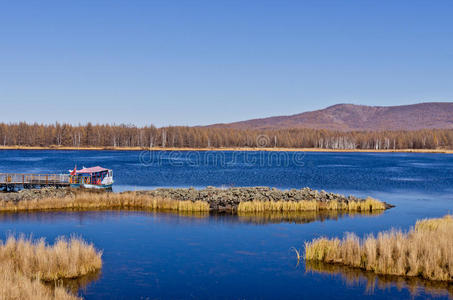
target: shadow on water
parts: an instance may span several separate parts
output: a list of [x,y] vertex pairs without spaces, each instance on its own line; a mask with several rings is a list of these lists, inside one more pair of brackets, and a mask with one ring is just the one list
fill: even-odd
[[400,291],[403,289],[408,289],[412,296],[418,296],[422,291],[435,297],[446,296],[453,299],[453,284],[446,282],[425,280],[417,277],[410,277],[386,275],[379,275],[372,272],[346,266],[345,266],[314,261],[306,261],[305,264],[306,272],[315,273],[326,274],[334,276],[339,276],[344,280],[346,285],[351,286],[366,284],[366,294],[373,295],[376,289],[385,290],[396,287]]
[[214,220],[219,222],[234,223],[246,223],[260,225],[282,223],[304,224],[317,221],[338,220],[348,217],[377,216],[381,215],[385,211],[363,212],[331,211],[281,212],[263,212],[247,213],[239,212],[236,214],[225,213],[193,212],[155,211],[151,210],[120,208],[122,209],[96,210],[63,210],[55,211],[51,210],[45,211],[3,212],[0,212],[0,221],[15,222],[21,221],[22,222],[51,222],[64,220],[69,217],[76,218],[82,223],[86,220],[88,221],[94,217],[98,220],[117,215],[118,217],[129,214],[138,214],[146,216],[173,219],[181,218],[195,222],[204,220],[207,222]]
[[49,282],[45,282],[45,283],[49,288],[53,288],[56,286],[61,286],[63,287],[72,293],[72,294],[77,295],[79,291],[83,291],[86,292],[86,291],[90,284],[91,284],[99,280],[101,276],[101,271],[97,271],[88,274],[84,276],[72,279],[65,279],[54,281]]
[[81,222],[85,220],[90,221],[94,216],[99,220],[116,215],[118,216],[122,216],[130,214],[142,214],[153,217],[156,216],[163,217],[167,216],[170,217],[174,216],[179,217],[197,218],[202,219],[210,216],[209,212],[185,212],[163,211],[158,211],[138,209],[122,208],[116,209],[101,209],[97,210],[93,209],[85,210],[74,210],[70,209],[58,210],[51,210],[11,212],[0,212],[0,221],[14,222],[21,221],[29,221],[27,222],[35,221],[42,222],[59,221],[64,220],[71,216],[71,217],[79,219]]
[[317,221],[336,220],[347,217],[374,216],[382,215],[383,211],[367,212],[330,211],[326,210],[327,211],[318,211],[296,212],[267,212],[247,213],[243,213],[239,212],[237,217],[240,222],[243,222],[257,224],[286,223],[302,224],[309,223]]

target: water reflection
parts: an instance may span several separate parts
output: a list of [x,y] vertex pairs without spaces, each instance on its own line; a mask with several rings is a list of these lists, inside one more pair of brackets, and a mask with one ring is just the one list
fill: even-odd
[[366,293],[372,295],[376,289],[385,290],[395,287],[400,291],[403,289],[408,289],[412,296],[418,296],[422,291],[435,297],[446,296],[453,298],[453,283],[426,280],[416,277],[409,277],[386,275],[379,275],[372,272],[346,266],[331,264],[327,264],[322,262],[306,261],[305,267],[307,272],[316,273],[327,274],[335,276],[339,275],[344,280],[346,285],[351,286],[356,286],[365,283],[366,285]]
[[93,272],[78,278],[70,279],[61,279],[61,280],[45,282],[48,287],[52,289],[58,286],[62,286],[70,292],[76,296],[80,290],[86,292],[89,285],[99,280],[101,276],[101,270]]
[[318,211],[296,212],[266,212],[248,213],[238,212],[238,220],[243,222],[257,224],[280,223],[284,222],[287,223],[302,224],[309,223],[317,221],[334,220],[338,220],[345,217],[375,216],[381,215],[384,211],[364,212],[333,211],[324,210],[326,211]]
[[84,224],[95,218],[100,221],[114,217],[120,218],[129,214],[146,216],[173,222],[175,222],[179,219],[185,222],[190,221],[208,223],[213,221],[223,223],[232,223],[269,224],[284,223],[303,224],[317,221],[336,220],[348,217],[377,216],[381,215],[385,211],[363,212],[333,211],[282,212],[255,212],[250,213],[238,212],[238,214],[223,213],[193,212],[158,211],[137,209],[130,209],[122,208],[120,209],[98,210],[73,210],[51,211],[9,212],[0,212],[0,222],[9,222],[13,223],[20,222],[28,222],[51,223],[67,220],[69,218],[75,220],[80,224]]
[[66,220],[70,217],[79,220],[79,224],[83,224],[90,221],[94,217],[100,221],[111,218],[113,216],[121,217],[130,214],[135,215],[140,214],[155,217],[157,216],[162,217],[168,216],[170,218],[174,217],[203,218],[209,217],[209,212],[185,212],[163,211],[158,211],[138,209],[118,208],[119,209],[97,210],[71,210],[71,209],[56,211],[48,210],[50,211],[33,211],[11,212],[0,212],[0,222],[16,222],[21,221],[32,222],[49,223]]

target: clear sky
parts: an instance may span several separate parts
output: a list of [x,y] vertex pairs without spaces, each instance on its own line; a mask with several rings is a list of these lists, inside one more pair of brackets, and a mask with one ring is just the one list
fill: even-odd
[[194,125],[236,121],[258,117],[293,114],[341,103],[376,105],[395,105],[431,101],[453,101],[453,1],[319,1],[254,1],[250,0],[230,1],[81,1],[0,1],[0,121],[19,121],[52,123],[56,121],[75,123],[129,123],[139,125]]

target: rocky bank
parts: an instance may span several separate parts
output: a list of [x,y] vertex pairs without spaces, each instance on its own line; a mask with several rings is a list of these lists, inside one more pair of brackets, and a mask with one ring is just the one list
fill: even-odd
[[[350,201],[364,201],[365,199],[322,191],[313,190],[309,188],[282,190],[274,188],[264,187],[240,187],[224,188],[208,187],[203,189],[187,188],[159,188],[154,190],[150,190],[133,192],[122,192],[122,194],[133,193],[175,200],[205,201],[209,203],[211,210],[216,211],[235,211],[241,202],[257,200],[262,201],[292,201],[313,200],[323,202],[335,201],[348,203]],[[60,198],[68,196],[72,196],[81,190],[74,189],[58,188],[45,188],[39,189],[22,190],[18,192],[0,193],[0,201],[14,201],[29,200],[45,198]],[[392,207],[392,205],[385,203],[386,208]]]
[[[292,201],[313,200],[323,202],[335,201],[348,203],[350,201],[364,201],[365,199],[322,191],[313,190],[308,188],[284,190],[266,187],[240,187],[224,188],[208,187],[204,189],[186,188],[162,188],[146,191],[139,191],[136,193],[149,195],[153,196],[178,200],[190,200],[195,201],[199,200],[208,202],[212,210],[217,211],[226,211],[235,210],[240,202],[252,201],[256,200],[261,201]],[[387,209],[393,206],[385,203]]]

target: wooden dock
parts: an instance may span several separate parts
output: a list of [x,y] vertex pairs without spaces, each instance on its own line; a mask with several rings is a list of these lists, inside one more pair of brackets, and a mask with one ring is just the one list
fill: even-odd
[[51,187],[49,186],[58,187],[66,187],[70,185],[69,180],[69,174],[40,174],[18,173],[0,173],[0,189],[7,190],[13,190],[17,188],[32,188]]

